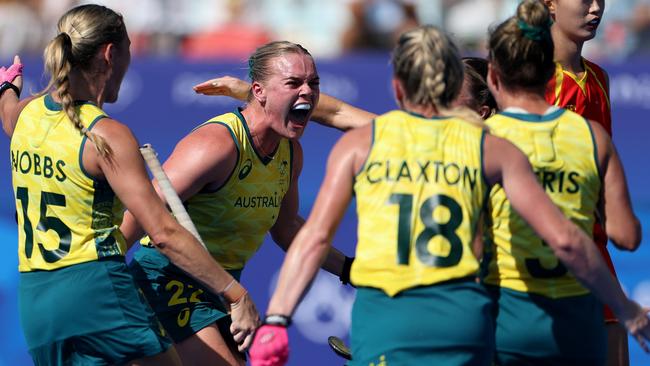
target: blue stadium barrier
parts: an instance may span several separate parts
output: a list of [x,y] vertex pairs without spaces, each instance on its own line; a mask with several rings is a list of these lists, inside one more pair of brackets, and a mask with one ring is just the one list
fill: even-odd
[[[228,74],[244,78],[247,72],[245,62],[188,63],[178,59],[135,59],[127,75],[117,104],[105,106],[110,115],[130,126],[141,143],[152,143],[163,160],[169,155],[177,141],[194,127],[216,115],[233,110],[240,104],[224,97],[197,96],[190,87],[203,80]],[[650,191],[646,189],[648,178],[646,142],[650,140],[650,125],[644,120],[650,111],[650,72],[647,68],[647,60],[637,60],[618,65],[604,65],[610,74],[615,141],[624,162],[634,202],[645,232],[650,232]],[[337,278],[321,271],[311,290],[298,310],[289,333],[291,342],[290,365],[341,365],[345,363],[327,347],[327,335],[337,335],[347,340],[354,290],[340,286]],[[31,365],[20,327],[16,292],[18,284],[16,226],[14,220],[15,204],[11,189],[11,177],[7,168],[0,177],[0,236],[5,244],[5,255],[0,256],[0,317],[3,325],[0,329],[0,365]],[[374,112],[382,113],[395,108],[390,87],[390,69],[387,55],[366,55],[319,62],[322,91]],[[300,182],[301,214],[306,217],[318,191],[329,151],[341,133],[312,123],[302,139],[305,156],[303,173]],[[268,238],[259,253],[251,260],[243,274],[243,282],[250,291],[261,312],[265,310],[284,255]],[[621,282],[630,296],[650,307],[650,271],[646,268],[650,260],[650,241],[646,240],[638,251],[632,254],[611,250]],[[356,238],[356,221],[353,206],[348,212],[334,241],[335,245],[349,255],[353,255]],[[39,90],[46,83],[41,76],[42,64],[37,60],[27,60],[25,69],[26,77],[25,95]],[[632,365],[648,364],[650,360],[630,338]],[[9,162],[8,139],[0,137],[0,150]]]

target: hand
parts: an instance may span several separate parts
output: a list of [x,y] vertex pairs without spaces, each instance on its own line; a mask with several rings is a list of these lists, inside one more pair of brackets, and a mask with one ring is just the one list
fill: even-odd
[[249,352],[250,360],[252,366],[282,366],[286,364],[289,354],[288,337],[286,327],[276,325],[264,324],[257,330],[253,344]]
[[247,100],[251,85],[246,81],[230,76],[221,77],[209,80],[194,86],[193,88],[196,93],[207,95],[219,95],[228,96],[243,101]]
[[650,308],[644,308],[637,303],[630,300],[629,302],[627,312],[628,316],[619,316],[617,315],[621,322],[629,333],[634,337],[646,353],[650,353],[650,349],[645,341],[650,340],[650,318],[648,318],[648,313],[650,312]]
[[6,81],[11,83],[16,86],[20,90],[22,90],[23,83],[22,80],[22,74],[23,66],[21,62],[20,58],[17,54],[14,58],[13,64],[8,68],[4,67],[0,67],[0,84]]
[[251,345],[255,331],[260,323],[259,314],[253,302],[248,293],[247,293],[239,300],[230,306],[232,322],[230,329],[233,338],[238,345],[238,351],[243,352]]

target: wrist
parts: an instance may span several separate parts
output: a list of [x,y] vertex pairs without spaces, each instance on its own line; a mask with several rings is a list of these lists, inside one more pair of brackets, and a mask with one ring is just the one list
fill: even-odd
[[20,89],[15,85],[8,81],[7,81],[0,83],[0,97],[9,89],[13,90],[18,98],[20,98]]
[[239,302],[247,293],[246,289],[238,282],[234,278],[221,292],[220,295],[230,304],[235,304]]
[[288,316],[280,314],[267,314],[264,319],[263,323],[261,324],[268,325],[281,326],[286,328],[290,326],[292,322],[292,320],[290,316]]

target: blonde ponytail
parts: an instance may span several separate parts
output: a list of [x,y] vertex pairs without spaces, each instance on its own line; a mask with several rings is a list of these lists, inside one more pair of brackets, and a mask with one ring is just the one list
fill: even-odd
[[88,130],[83,124],[74,105],[74,101],[69,91],[70,87],[69,75],[73,67],[81,69],[89,68],[90,61],[101,45],[109,43],[118,43],[124,40],[127,35],[122,16],[107,7],[96,5],[83,5],[74,8],[63,15],[60,19],[57,26],[59,33],[47,46],[44,52],[45,67],[51,76],[49,83],[42,93],[43,94],[53,90],[60,99],[63,110],[74,126],[92,142],[101,157],[110,158],[112,151],[109,145],[104,138]]

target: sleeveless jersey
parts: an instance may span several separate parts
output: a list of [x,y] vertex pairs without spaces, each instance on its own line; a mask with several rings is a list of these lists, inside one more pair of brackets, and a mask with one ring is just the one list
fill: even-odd
[[[562,108],[543,116],[531,114],[503,112],[487,120],[492,133],[513,143],[528,157],[541,185],[552,200],[571,221],[591,236],[601,184],[595,144],[589,123],[581,116]],[[495,185],[490,193],[487,234],[494,243],[495,247],[488,265],[488,273],[485,282],[518,291],[536,293],[552,298],[582,295],[588,293],[567,270],[548,247],[512,208],[501,185]]]
[[471,244],[487,191],[482,168],[482,153],[483,129],[457,118],[425,118],[402,111],[392,111],[373,120],[373,143],[366,162],[354,182],[358,219],[358,241],[355,260],[351,270],[351,280],[355,285],[379,288],[391,297],[409,288],[477,275],[478,261],[472,253]]
[[595,121],[601,124],[611,136],[611,112],[607,84],[606,74],[599,66],[583,58],[583,63],[585,71],[580,79],[575,75],[564,70],[560,64],[556,62],[556,68],[555,75],[548,81],[546,93],[546,99],[550,104],[567,109],[575,112],[587,119]]
[[[10,143],[13,187],[16,200],[19,248],[19,271],[53,270],[72,265],[123,254],[126,248],[124,239],[118,228],[122,220],[123,206],[106,181],[93,179],[82,166],[82,153],[87,139],[73,124],[62,110],[61,105],[54,102],[49,94],[34,99],[26,105],[20,114]],[[100,108],[88,102],[77,102],[75,106],[84,126],[91,130],[95,122],[107,117]]]
[[292,144],[288,139],[282,139],[272,159],[265,158],[256,150],[246,122],[238,110],[233,113],[223,114],[212,119],[204,124],[216,123],[225,126],[230,132],[238,150],[238,160],[227,181],[216,192],[200,192],[189,199],[186,203],[188,212],[212,256],[227,270],[242,269],[247,261],[260,247],[266,234],[276,221],[280,210],[281,203],[291,183],[292,169]]

